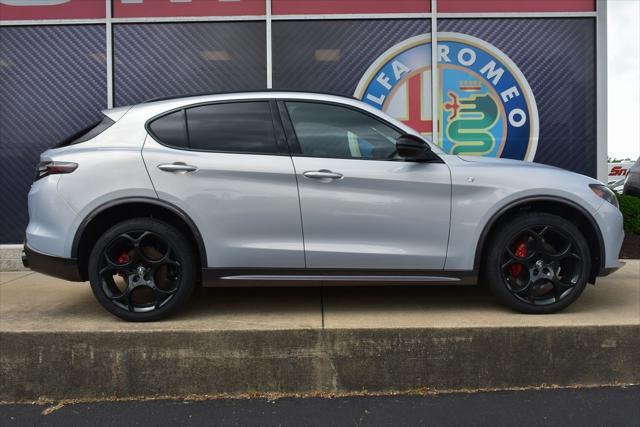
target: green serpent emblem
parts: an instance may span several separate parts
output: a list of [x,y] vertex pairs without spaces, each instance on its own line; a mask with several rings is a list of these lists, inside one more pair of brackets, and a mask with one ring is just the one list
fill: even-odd
[[499,118],[498,106],[489,94],[473,95],[466,99],[460,98],[453,92],[448,92],[452,102],[444,105],[444,110],[452,112],[446,131],[450,140],[454,142],[454,146],[451,150],[451,154],[472,154],[479,155],[491,152],[496,144],[495,138],[491,132]]

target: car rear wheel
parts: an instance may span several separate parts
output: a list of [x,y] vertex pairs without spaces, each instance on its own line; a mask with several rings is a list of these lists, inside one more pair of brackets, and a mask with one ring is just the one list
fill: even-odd
[[175,228],[161,221],[149,218],[139,218],[125,221],[114,226],[105,232],[97,241],[91,253],[88,267],[91,286],[94,294],[103,307],[120,318],[130,321],[150,321],[162,319],[182,306],[192,293],[195,279],[195,265],[193,251],[186,238]]
[[490,244],[488,255],[485,259],[484,275],[494,295],[508,306],[522,313],[541,314],[556,312],[568,306],[576,300],[585,288],[590,270],[590,254],[588,245],[583,235],[575,225],[562,217],[545,213],[528,213],[512,219],[497,231]]

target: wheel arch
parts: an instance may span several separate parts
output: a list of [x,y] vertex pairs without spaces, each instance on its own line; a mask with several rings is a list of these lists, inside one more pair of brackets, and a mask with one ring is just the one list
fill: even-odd
[[112,226],[126,219],[142,217],[150,217],[164,220],[180,230],[190,242],[197,254],[198,267],[198,275],[202,268],[207,266],[206,250],[203,239],[196,224],[183,210],[168,202],[148,197],[127,197],[112,200],[99,206],[83,219],[74,236],[71,251],[71,257],[77,259],[80,274],[85,281],[88,277],[87,272],[89,254],[99,236]]
[[477,243],[474,260],[474,271],[481,271],[487,244],[491,241],[490,237],[502,222],[524,212],[541,212],[554,214],[574,222],[584,234],[590,249],[591,263],[591,269],[589,277],[589,282],[594,283],[596,277],[604,267],[604,257],[605,251],[604,242],[600,228],[594,218],[585,208],[570,200],[554,196],[536,196],[527,197],[510,202],[495,213],[492,216],[485,226]]

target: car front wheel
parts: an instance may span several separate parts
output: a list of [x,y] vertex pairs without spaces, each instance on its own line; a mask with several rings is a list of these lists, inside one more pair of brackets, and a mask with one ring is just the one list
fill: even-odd
[[149,321],[158,320],[165,317],[183,305],[191,294],[194,286],[196,268],[193,251],[186,238],[177,230],[167,223],[149,218],[140,218],[125,221],[114,226],[105,232],[96,242],[90,256],[88,269],[91,286],[94,294],[103,307],[120,318],[129,321]]
[[556,312],[566,307],[576,300],[585,288],[590,270],[590,251],[584,236],[574,224],[564,218],[551,214],[534,212],[521,215],[512,219],[499,229],[492,239],[484,266],[485,278],[496,297],[510,307],[520,312],[534,314],[542,314]]

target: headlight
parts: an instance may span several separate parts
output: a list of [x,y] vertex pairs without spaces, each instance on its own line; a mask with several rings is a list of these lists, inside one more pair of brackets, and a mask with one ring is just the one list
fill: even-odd
[[601,184],[590,184],[589,186],[594,193],[599,197],[605,200],[613,205],[617,208],[619,208],[618,200],[614,192],[605,185]]

